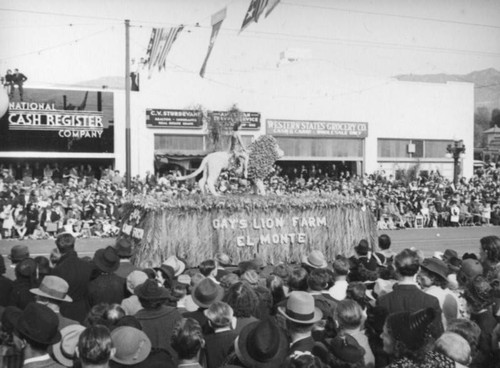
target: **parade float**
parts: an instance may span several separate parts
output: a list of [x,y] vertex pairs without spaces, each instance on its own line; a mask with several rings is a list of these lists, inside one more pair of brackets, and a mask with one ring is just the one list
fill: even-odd
[[[133,262],[141,267],[156,266],[172,254],[187,261],[188,265],[193,267],[221,252],[228,254],[235,263],[258,256],[268,263],[291,262],[299,261],[313,249],[321,250],[328,260],[333,260],[339,254],[350,255],[354,246],[363,238],[374,244],[376,237],[376,225],[373,215],[367,208],[364,198],[342,194],[313,194],[305,196],[281,195],[265,195],[264,180],[272,171],[272,165],[279,156],[279,148],[275,139],[270,136],[261,136],[250,145],[249,180],[257,186],[256,194],[249,192],[244,194],[206,195],[166,196],[138,195],[130,198],[123,208],[122,236],[129,238],[134,245]],[[203,186],[209,178],[206,170],[200,180]]]

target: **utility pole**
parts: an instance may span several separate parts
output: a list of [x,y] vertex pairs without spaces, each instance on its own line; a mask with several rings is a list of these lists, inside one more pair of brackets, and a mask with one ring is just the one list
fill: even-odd
[[129,38],[130,20],[126,19],[125,22],[125,112],[126,134],[126,145],[125,149],[126,151],[126,186],[129,191],[131,187],[131,140],[130,107],[131,84],[130,81],[130,47]]

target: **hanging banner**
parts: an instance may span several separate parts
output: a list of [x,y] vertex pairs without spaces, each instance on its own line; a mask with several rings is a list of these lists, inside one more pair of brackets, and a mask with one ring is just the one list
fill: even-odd
[[348,122],[326,121],[287,120],[267,119],[266,122],[266,134],[277,136],[299,136],[322,137],[329,137],[364,138],[368,136],[368,124],[365,122]]
[[207,63],[210,56],[223,21],[226,17],[227,11],[227,7],[212,15],[211,21],[212,27],[212,31],[209,45],[207,53],[200,71],[200,75],[202,78],[204,77]]

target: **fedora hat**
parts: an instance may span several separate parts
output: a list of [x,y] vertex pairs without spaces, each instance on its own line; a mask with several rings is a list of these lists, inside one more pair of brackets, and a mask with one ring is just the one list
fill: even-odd
[[77,324],[73,324],[63,328],[60,332],[61,336],[61,340],[52,346],[52,351],[54,356],[59,363],[67,367],[72,367],[76,358],[76,347],[81,333],[85,330],[84,326]]
[[132,254],[132,244],[128,239],[124,238],[121,238],[116,241],[115,245],[115,249],[119,257],[130,257]]
[[174,277],[176,277],[183,273],[186,267],[185,263],[178,259],[177,256],[173,255],[169,257],[163,262],[163,265],[171,266],[174,271]]
[[7,257],[13,262],[19,262],[27,258],[30,256],[28,247],[27,246],[22,244],[19,244],[12,247],[10,255]]
[[67,295],[69,288],[68,283],[63,279],[57,276],[48,275],[43,278],[39,287],[37,288],[30,289],[30,292],[36,295],[51,299],[68,302],[72,302],[72,298]]
[[431,258],[425,258],[422,263],[420,268],[422,268],[437,275],[446,280],[449,272],[448,271],[448,265],[443,261],[439,259],[433,257]]
[[323,254],[320,250],[313,250],[307,257],[305,256],[303,257],[302,262],[307,265],[313,268],[326,268],[328,264]]
[[192,292],[192,298],[195,304],[203,308],[207,308],[213,303],[222,300],[224,293],[224,289],[219,285],[209,278],[205,278],[197,284],[194,288]]
[[104,272],[108,273],[112,273],[118,269],[120,264],[120,260],[116,251],[112,246],[105,247],[107,248],[97,250],[93,258],[94,262],[98,269]]
[[123,326],[115,329],[111,332],[111,338],[116,351],[114,355],[111,359],[118,363],[126,365],[134,365],[142,362],[149,356],[152,346],[151,342],[147,335],[142,331],[136,328],[128,326]]
[[278,312],[282,314],[288,320],[301,324],[311,324],[317,322],[323,318],[323,314],[315,305],[313,296],[307,292],[299,291],[293,291],[289,296],[286,307],[278,307]]
[[235,350],[238,357],[247,368],[271,368],[278,367],[286,357],[288,352],[288,340],[283,331],[273,323],[271,319],[266,319],[262,321],[257,321],[249,324],[244,327],[235,341]]
[[19,317],[17,325],[17,331],[22,335],[40,344],[49,345],[55,344],[56,342],[60,341],[61,336],[58,330],[59,320],[57,315],[47,306],[37,303],[31,302],[26,307],[21,316]]
[[150,300],[160,300],[167,299],[171,296],[167,289],[159,286],[155,280],[149,279],[142,284],[136,287],[134,291],[137,296],[141,299]]

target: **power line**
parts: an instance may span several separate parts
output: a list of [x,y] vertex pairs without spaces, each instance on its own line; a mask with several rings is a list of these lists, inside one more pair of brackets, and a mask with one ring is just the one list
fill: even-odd
[[44,15],[59,16],[79,18],[87,19],[115,21],[119,22],[123,22],[123,19],[117,18],[108,17],[94,16],[89,16],[78,14],[72,14],[53,12],[40,11],[30,10],[15,9],[5,8],[0,8],[0,11],[26,13],[31,14]]
[[414,16],[388,13],[367,11],[351,9],[340,8],[324,6],[307,4],[301,4],[283,1],[280,4],[300,7],[326,10],[330,10],[342,12],[354,13],[370,15],[382,16],[398,18],[418,20],[432,22],[445,23],[461,25],[479,27],[491,28],[496,29],[500,29],[500,26],[488,24],[469,22],[457,21],[448,19],[444,19]]
[[47,47],[41,49],[20,54],[7,57],[0,57],[0,60],[5,61],[3,60],[8,60],[26,56],[30,55],[37,54],[50,50],[66,46],[71,44],[76,43],[89,38],[108,31],[114,28],[115,27],[108,27],[106,29],[91,33],[83,37],[62,43]]

